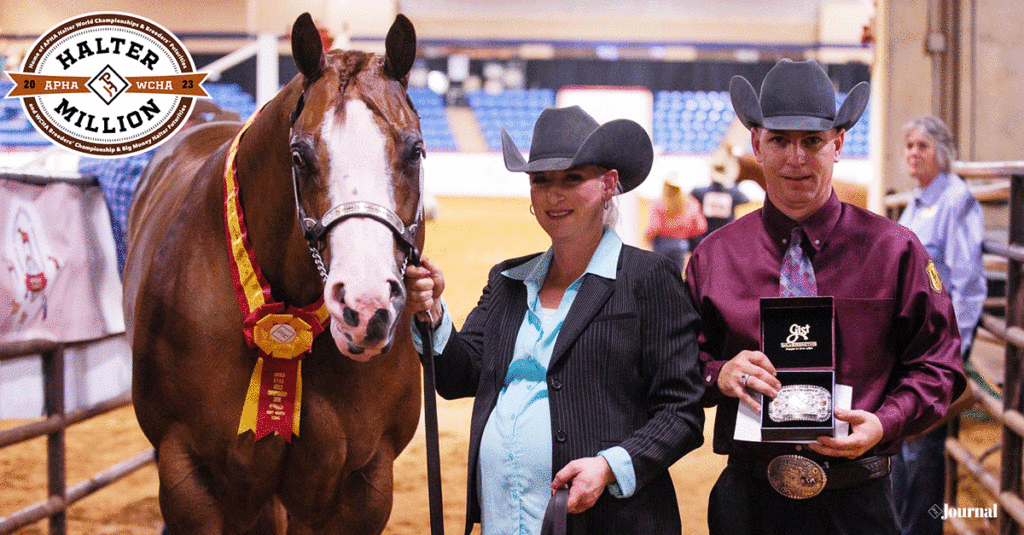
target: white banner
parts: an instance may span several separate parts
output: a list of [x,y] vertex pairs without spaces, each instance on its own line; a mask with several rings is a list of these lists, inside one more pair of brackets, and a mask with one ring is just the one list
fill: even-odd
[[76,342],[96,339],[123,332],[125,328],[121,304],[121,288],[108,212],[99,186],[82,186],[59,182],[41,186],[4,179],[0,181],[0,256],[0,344],[24,341],[43,340],[57,342]]
[[[100,187],[56,182],[44,186],[19,182],[0,174],[0,344],[7,345],[19,342],[46,341],[69,344],[65,351],[65,404],[67,410],[88,406],[128,391],[131,383],[131,355],[124,336],[125,327],[121,301],[122,293],[108,211]],[[40,359],[34,355],[0,362],[0,418],[25,418],[39,416],[42,410],[42,382]]]

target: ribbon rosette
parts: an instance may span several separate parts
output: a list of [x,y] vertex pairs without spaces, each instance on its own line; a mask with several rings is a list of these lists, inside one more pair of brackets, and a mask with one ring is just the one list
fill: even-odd
[[268,355],[275,358],[288,359],[294,359],[311,350],[313,339],[312,327],[306,322],[290,314],[268,314],[256,322],[253,332],[255,344]]
[[315,313],[277,303],[269,303],[254,311],[244,322],[246,336],[252,345],[259,348],[265,355],[259,357],[251,377],[238,432],[253,431],[255,440],[276,432],[290,442],[293,434],[298,436],[299,430],[302,387],[301,364],[304,355],[311,351],[314,338],[323,328]]

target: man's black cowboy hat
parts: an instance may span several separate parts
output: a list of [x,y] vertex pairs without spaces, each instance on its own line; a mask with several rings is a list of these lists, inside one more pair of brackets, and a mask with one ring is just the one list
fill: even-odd
[[528,161],[524,160],[521,153],[505,130],[501,130],[505,166],[511,172],[559,171],[590,164],[618,170],[620,183],[623,192],[630,191],[644,181],[651,169],[653,160],[653,147],[649,136],[642,126],[632,120],[618,119],[600,125],[588,114],[578,106],[562,108],[548,108],[543,111],[535,124]]
[[770,70],[762,84],[759,98],[749,81],[738,75],[732,78],[730,84],[730,95],[736,115],[746,128],[762,127],[772,130],[822,131],[834,128],[848,130],[858,121],[866,106],[869,95],[868,82],[861,82],[852,89],[837,113],[835,105],[835,89],[825,70],[814,60],[795,62],[789,59],[782,59]]

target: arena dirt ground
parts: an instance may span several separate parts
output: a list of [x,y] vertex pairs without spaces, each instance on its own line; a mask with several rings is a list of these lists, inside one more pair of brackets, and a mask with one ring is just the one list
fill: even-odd
[[[441,266],[447,279],[446,300],[454,316],[456,325],[460,325],[478,297],[490,267],[502,259],[545,249],[549,243],[529,213],[527,199],[459,198],[439,198],[438,218],[428,223],[426,254]],[[68,510],[68,534],[156,535],[162,524],[157,499],[156,469],[151,465],[77,503]],[[67,434],[69,487],[150,447],[138,428],[131,408],[124,408],[72,427]],[[447,401],[438,399],[446,533],[462,533],[465,513],[465,468],[471,400]],[[385,534],[395,535],[422,535],[429,532],[423,428],[395,463],[395,506]],[[708,493],[725,461],[711,451],[710,436],[715,410],[707,410],[706,444],[677,462],[671,469],[679,501],[684,534],[706,534],[705,513]],[[37,438],[0,451],[0,518],[46,498],[45,438]],[[999,443],[1002,434],[994,422],[964,418],[962,437],[967,448],[976,455]],[[991,507],[993,499],[978,485],[961,475],[960,507]],[[15,532],[19,535],[42,535],[48,532],[44,521]],[[984,463],[989,470],[999,473],[999,454],[989,455]],[[0,421],[0,428],[8,428],[26,421]],[[975,530],[984,527],[975,520]]]

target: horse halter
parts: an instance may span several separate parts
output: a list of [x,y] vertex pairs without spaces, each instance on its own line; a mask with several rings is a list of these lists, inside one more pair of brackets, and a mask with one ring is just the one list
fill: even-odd
[[[421,167],[419,198],[414,222],[408,225],[392,210],[379,204],[367,201],[354,201],[340,204],[331,208],[318,220],[307,215],[301,204],[298,176],[295,165],[292,165],[293,186],[297,215],[310,251],[323,282],[326,286],[328,270],[323,261],[320,251],[320,244],[324,242],[329,231],[336,225],[347,219],[355,217],[369,218],[385,225],[392,233],[406,254],[400,268],[400,274],[404,276],[405,268],[410,262],[414,265],[420,265],[420,255],[415,243],[416,236],[423,220],[423,171]],[[291,114],[291,128],[295,124],[304,106],[304,95],[300,94],[295,110]]]

